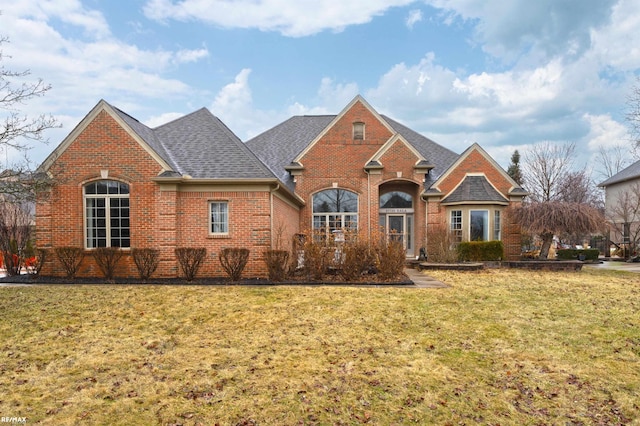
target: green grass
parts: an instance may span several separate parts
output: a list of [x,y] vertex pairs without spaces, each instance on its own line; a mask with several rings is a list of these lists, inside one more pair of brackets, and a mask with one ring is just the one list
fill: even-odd
[[431,272],[434,277],[452,286],[446,289],[316,287],[82,286],[2,287],[0,295],[0,417],[27,417],[28,424],[203,424],[494,424],[543,425],[640,424],[640,274],[587,270],[577,273],[551,273],[510,270],[492,270],[478,273]]

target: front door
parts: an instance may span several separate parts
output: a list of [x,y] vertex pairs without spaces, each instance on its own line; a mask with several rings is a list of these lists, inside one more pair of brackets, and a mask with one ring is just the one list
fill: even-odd
[[414,257],[413,238],[413,214],[387,214],[385,226],[387,233],[389,239],[400,241],[407,252],[407,257]]

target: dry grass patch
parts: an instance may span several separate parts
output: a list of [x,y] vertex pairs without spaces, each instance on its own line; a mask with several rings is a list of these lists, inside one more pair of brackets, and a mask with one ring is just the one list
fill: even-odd
[[0,387],[0,413],[4,416],[25,416],[29,423],[57,424],[313,424],[563,424],[637,424],[640,413],[640,275],[590,270],[568,274],[492,270],[475,273],[431,272],[434,277],[453,286],[448,289],[293,287],[248,288],[244,287],[50,286],[0,288]]

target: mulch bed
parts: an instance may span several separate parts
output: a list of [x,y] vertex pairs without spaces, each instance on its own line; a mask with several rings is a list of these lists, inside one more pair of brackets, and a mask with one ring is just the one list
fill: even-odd
[[223,286],[274,286],[281,285],[320,286],[414,286],[413,282],[406,276],[397,281],[387,282],[377,281],[372,279],[359,281],[348,282],[330,278],[320,281],[311,281],[296,279],[277,282],[262,278],[245,278],[234,282],[225,277],[207,277],[197,278],[190,282],[182,278],[153,278],[143,283],[139,278],[123,277],[117,277],[112,281],[107,281],[103,278],[94,278],[80,277],[73,280],[61,277],[20,275],[9,277],[0,277],[0,283],[13,284],[56,285],[127,285],[200,285]]

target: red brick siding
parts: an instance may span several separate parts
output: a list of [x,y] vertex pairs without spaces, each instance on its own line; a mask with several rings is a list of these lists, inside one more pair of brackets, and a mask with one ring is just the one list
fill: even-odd
[[[55,177],[56,183],[46,198],[42,196],[38,203],[36,212],[37,246],[45,248],[64,246],[84,247],[84,228],[83,185],[88,182],[101,179],[101,170],[109,170],[108,178],[125,182],[130,185],[131,197],[131,207],[132,247],[152,247],[156,244],[154,227],[157,217],[157,200],[159,193],[157,186],[150,179],[161,171],[161,166],[107,113],[102,111],[96,117],[78,136],[56,160],[49,172]],[[62,275],[63,271],[52,254],[43,268],[43,274]],[[91,256],[87,256],[81,270],[81,275],[99,274]],[[121,273],[125,275],[136,275],[135,271],[128,259],[124,259]]]

